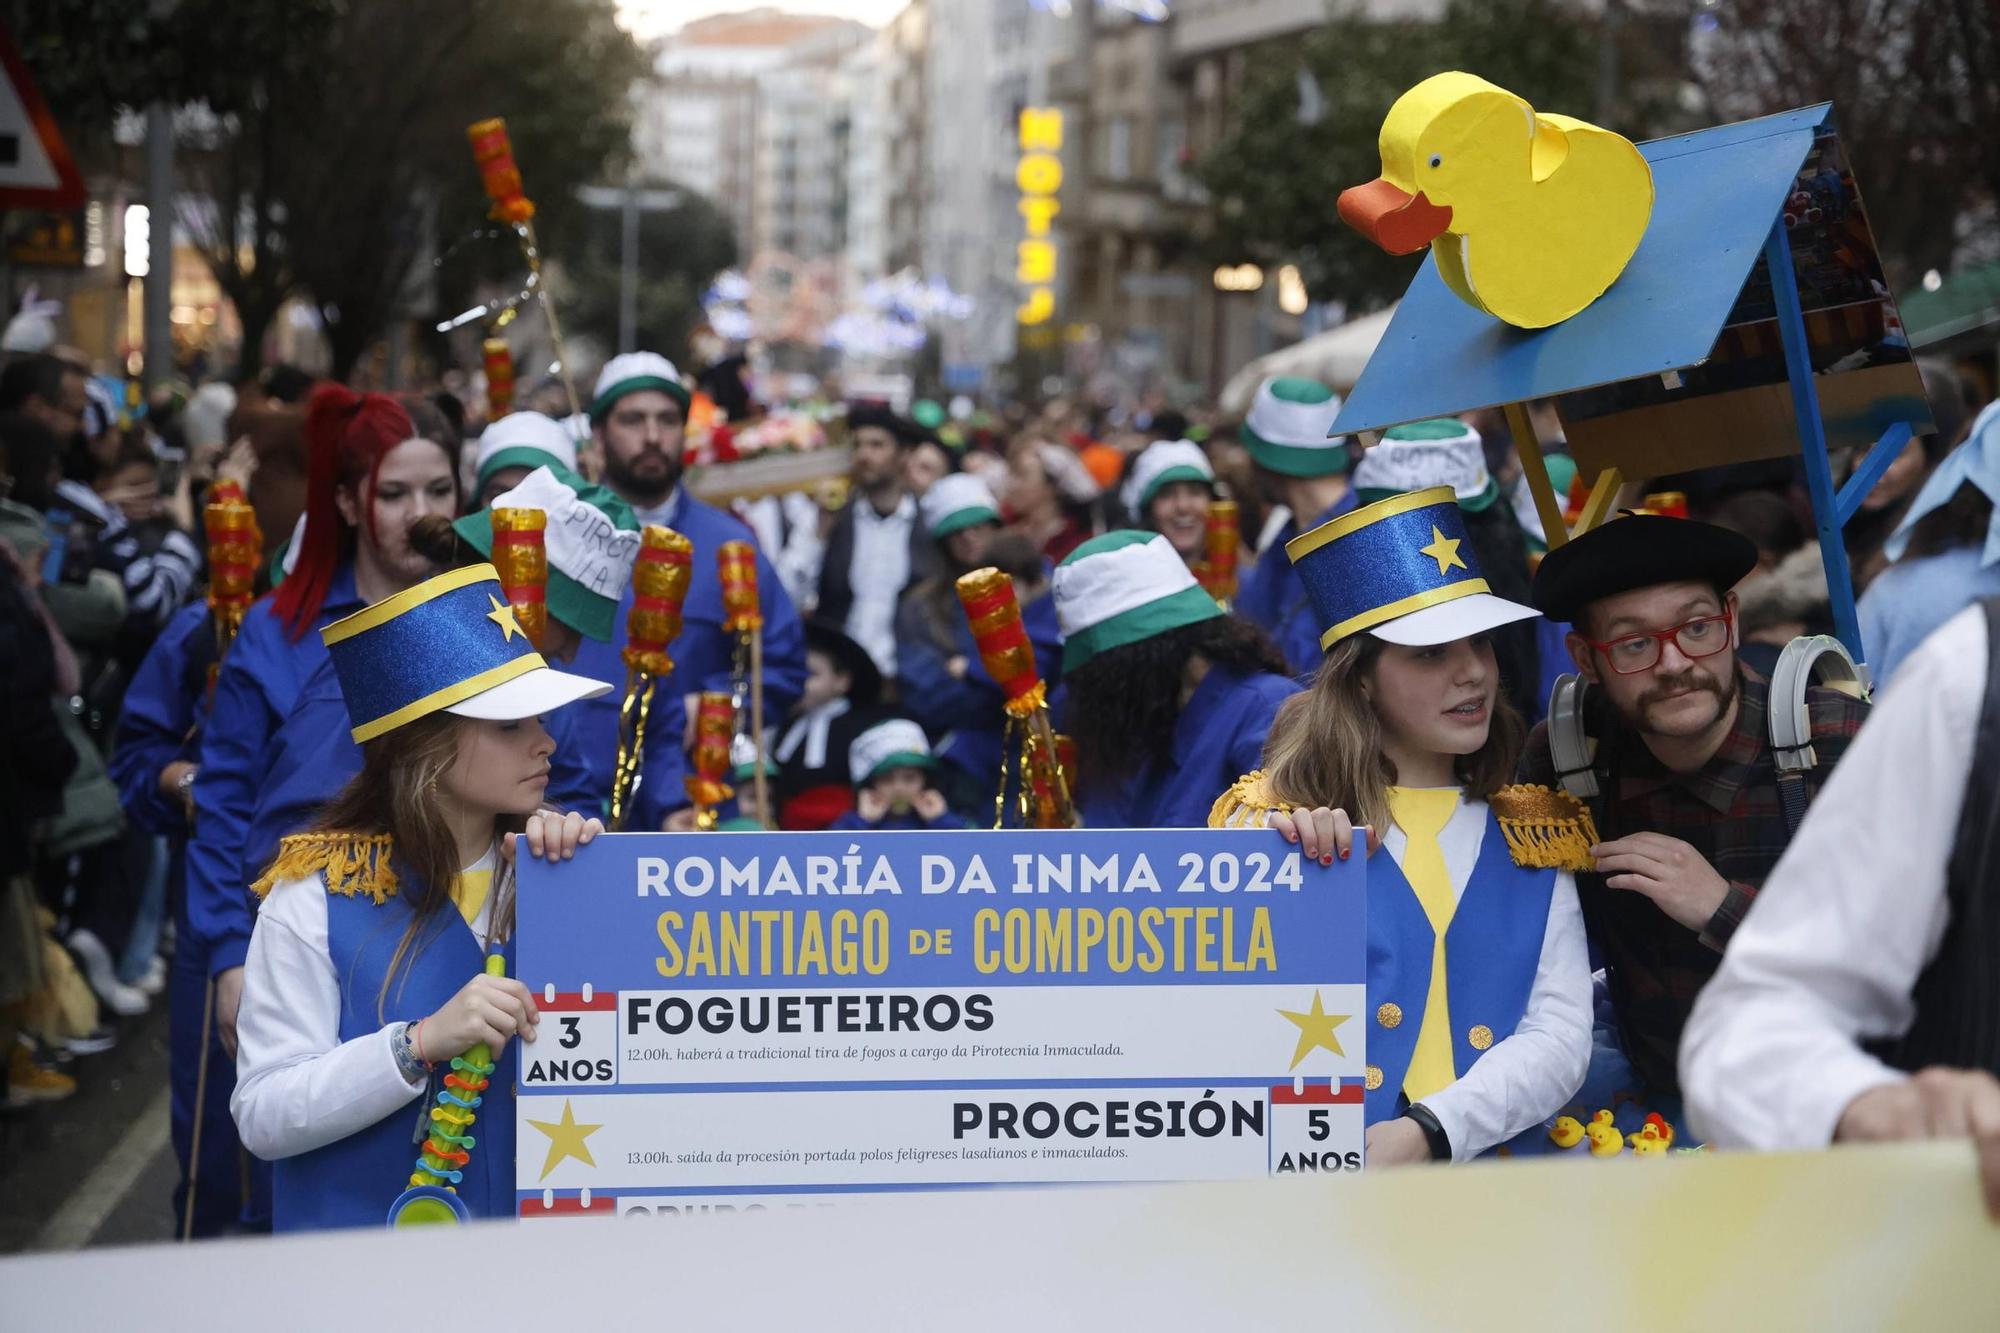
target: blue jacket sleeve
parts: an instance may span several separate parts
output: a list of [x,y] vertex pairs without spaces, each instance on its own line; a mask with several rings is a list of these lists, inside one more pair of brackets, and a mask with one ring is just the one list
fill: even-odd
[[127,813],[140,828],[157,835],[185,832],[186,822],[181,804],[159,791],[158,776],[169,763],[194,757],[193,733],[202,699],[190,694],[187,678],[189,652],[210,624],[206,606],[185,607],[153,644],[132,677],[125,696],[109,767]]
[[193,790],[197,814],[188,852],[188,915],[192,931],[206,954],[210,976],[243,965],[254,921],[243,858],[266,769],[275,722],[258,680],[281,648],[282,631],[271,617],[253,612],[222,663],[210,717],[202,738],[198,774]]
[[550,779],[544,799],[568,810],[574,810],[588,817],[609,818],[589,767],[577,725],[583,714],[574,705],[556,710],[548,719],[548,729],[555,747],[550,759]]
[[1264,745],[1278,710],[1296,688],[1291,682],[1278,677],[1264,677],[1259,680],[1254,691],[1246,692],[1244,709],[1231,732],[1226,770],[1240,776],[1261,767]]
[[962,816],[950,811],[946,811],[933,820],[923,826],[932,831],[957,830],[966,829],[970,827],[968,823]]
[[854,831],[875,831],[879,826],[866,821],[857,811],[851,810],[838,814],[829,826],[829,830]]
[[964,676],[954,678],[947,669],[948,656],[922,627],[917,609],[907,601],[897,612],[897,670],[902,707],[935,736],[959,726],[986,725],[1002,706],[1003,696],[977,661],[975,648]]
[[773,727],[785,716],[803,692],[805,677],[805,641],[802,621],[777,572],[760,548],[757,555],[760,600],[764,617],[763,656],[766,727]]
[[648,721],[640,786],[627,827],[631,831],[659,831],[667,815],[690,804],[683,779],[690,770],[683,744],[687,718],[683,695],[664,684],[656,690]]

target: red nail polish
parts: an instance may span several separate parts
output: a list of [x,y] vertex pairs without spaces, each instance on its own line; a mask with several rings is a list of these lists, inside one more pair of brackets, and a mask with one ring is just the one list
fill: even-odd
[[1321,857],[1322,865],[1330,865],[1334,858],[1330,855],[1325,855]]

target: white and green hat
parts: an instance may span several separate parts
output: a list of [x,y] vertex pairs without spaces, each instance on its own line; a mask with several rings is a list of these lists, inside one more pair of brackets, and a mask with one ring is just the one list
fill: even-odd
[[1383,434],[1380,442],[1366,451],[1354,469],[1353,481],[1362,504],[1442,485],[1451,487],[1462,510],[1482,512],[1498,498],[1499,488],[1487,469],[1482,439],[1476,430],[1455,418],[1436,418],[1392,427]]
[[893,718],[879,723],[862,732],[850,745],[849,758],[852,781],[857,786],[867,783],[887,769],[899,767],[935,768],[927,736],[917,723],[909,719]]
[[[638,524],[629,506],[611,491],[564,470],[543,465],[493,502],[495,507],[539,509],[548,517],[544,533],[549,572],[546,603],[549,613],[583,635],[609,643],[615,636],[617,608],[628,584],[640,544]],[[493,543],[490,511],[483,510],[458,519],[454,526],[461,538],[490,557]]]
[[1064,644],[1063,670],[1072,672],[1097,654],[1225,614],[1212,597],[1200,587],[1184,561],[1163,535],[1135,530],[1116,530],[1085,541],[1059,564],[1053,575],[1053,597]]
[[999,523],[998,502],[985,482],[975,475],[964,473],[949,473],[937,480],[924,494],[920,502],[920,511],[926,528],[933,539],[941,539],[954,533],[982,523]]
[[1330,431],[1342,405],[1341,397],[1316,380],[1294,377],[1274,377],[1261,383],[1238,435],[1256,463],[1272,471],[1294,477],[1317,477],[1345,472],[1349,456],[1344,437],[1332,437]]
[[539,412],[521,411],[508,414],[489,424],[480,436],[475,463],[475,491],[482,488],[493,473],[510,467],[523,467],[533,470],[553,463],[570,472],[576,469],[576,442],[562,424]]
[[1170,483],[1184,481],[1199,483],[1213,490],[1215,478],[1213,469],[1203,449],[1190,439],[1154,442],[1139,454],[1120,496],[1130,513],[1139,518],[1160,489]]
[[673,396],[685,411],[691,405],[691,392],[675,366],[663,356],[653,352],[641,351],[621,354],[608,361],[599,374],[588,415],[593,424],[600,422],[619,398],[641,390],[657,390]]

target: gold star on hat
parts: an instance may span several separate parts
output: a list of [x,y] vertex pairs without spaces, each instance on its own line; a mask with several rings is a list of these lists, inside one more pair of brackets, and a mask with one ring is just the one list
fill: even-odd
[[592,1134],[603,1128],[603,1124],[580,1124],[575,1121],[570,1100],[565,1098],[561,1121],[557,1122],[529,1120],[529,1124],[546,1135],[551,1143],[539,1179],[545,1180],[555,1167],[568,1158],[573,1157],[592,1167],[595,1163],[585,1140]]
[[1418,549],[1421,553],[1437,561],[1439,574],[1443,575],[1452,567],[1467,569],[1467,565],[1457,552],[1463,539],[1447,539],[1438,526],[1432,525],[1433,543]]
[[1325,1012],[1320,991],[1316,989],[1308,1012],[1302,1013],[1284,1010],[1277,1011],[1297,1027],[1299,1034],[1290,1068],[1295,1069],[1310,1052],[1322,1047],[1343,1058],[1344,1052],[1335,1034],[1335,1029],[1349,1019],[1350,1015],[1330,1015]]
[[504,641],[510,641],[517,634],[525,634],[515,617],[515,613],[511,604],[502,603],[498,598],[489,593],[489,600],[494,608],[486,615],[503,631]]

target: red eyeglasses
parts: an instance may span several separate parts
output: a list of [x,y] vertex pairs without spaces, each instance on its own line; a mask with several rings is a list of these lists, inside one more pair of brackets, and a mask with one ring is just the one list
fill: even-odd
[[1665,643],[1671,640],[1682,655],[1692,660],[1709,657],[1730,647],[1732,612],[1725,610],[1720,614],[1693,619],[1668,629],[1621,636],[1608,642],[1586,641],[1603,656],[1616,674],[1634,674],[1651,669],[1658,663]]

